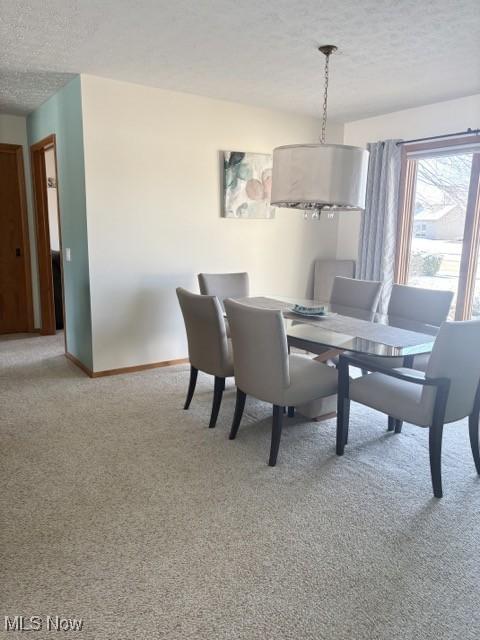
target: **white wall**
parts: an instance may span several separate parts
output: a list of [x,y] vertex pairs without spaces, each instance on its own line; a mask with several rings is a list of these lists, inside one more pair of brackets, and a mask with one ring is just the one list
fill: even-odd
[[472,96],[390,113],[379,116],[346,123],[344,132],[346,144],[365,146],[367,142],[373,142],[396,137],[405,139],[432,136],[462,131],[469,127],[477,129],[480,125],[480,94]]
[[[480,94],[463,98],[395,112],[371,118],[346,123],[344,131],[344,143],[364,147],[367,143],[387,139],[396,138],[409,139],[432,136],[463,131],[469,127],[473,129],[480,127]],[[343,214],[339,219],[338,225],[337,258],[356,258],[357,254],[360,213]]]
[[[60,251],[59,227],[58,220],[58,211],[57,188],[47,187],[48,213],[49,226],[50,244],[50,250]],[[47,183],[49,178],[53,178],[56,183],[56,177],[55,152],[53,147],[45,151],[45,168]]]
[[[200,271],[212,272],[248,270],[254,294],[303,296],[307,293],[314,259],[320,256],[334,257],[336,250],[337,221],[325,219],[318,223],[304,220],[301,212],[278,210],[276,220],[236,220],[220,218],[220,150],[237,150],[270,153],[276,145],[318,140],[319,122],[311,118],[82,75],[82,97],[86,182],[88,241],[93,332],[93,367],[97,371],[185,357],[187,353],[184,330],[175,293],[177,285],[197,291],[196,274]],[[342,141],[343,126],[330,126],[330,141]]]
[[21,116],[0,114],[0,143],[22,145],[25,173],[26,194],[30,249],[32,281],[32,290],[34,317],[34,327],[38,329],[41,325],[38,271],[36,248],[36,239],[31,177],[29,147],[27,137],[26,118]]

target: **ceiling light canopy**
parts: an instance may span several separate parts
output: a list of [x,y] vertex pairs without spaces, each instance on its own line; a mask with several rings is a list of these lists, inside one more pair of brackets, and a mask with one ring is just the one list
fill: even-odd
[[325,82],[321,138],[318,144],[300,144],[277,147],[273,153],[272,195],[270,203],[274,206],[314,211],[314,218],[325,208],[334,209],[364,209],[369,153],[364,149],[352,146],[325,143],[326,130],[329,71],[329,56],[338,48],[332,45],[326,45],[318,48],[325,56]]

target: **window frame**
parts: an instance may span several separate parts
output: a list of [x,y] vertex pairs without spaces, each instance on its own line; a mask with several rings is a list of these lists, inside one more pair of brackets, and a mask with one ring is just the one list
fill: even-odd
[[[466,135],[447,139],[403,144],[401,152],[401,166],[395,266],[395,283],[407,284],[410,258],[417,173],[417,160],[433,156],[435,151],[447,150],[452,147],[467,151],[473,145],[480,144],[480,135]],[[455,320],[469,319],[471,315],[480,245],[480,147],[478,151],[474,150],[473,154],[463,239],[455,314]]]

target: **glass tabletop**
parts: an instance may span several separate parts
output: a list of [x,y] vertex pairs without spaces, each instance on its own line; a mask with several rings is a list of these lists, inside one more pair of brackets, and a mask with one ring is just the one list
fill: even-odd
[[[439,328],[406,318],[385,315],[347,306],[342,306],[305,299],[281,297],[251,297],[241,299],[240,302],[263,308],[282,310],[285,319],[288,343],[313,352],[321,352],[326,349],[347,350],[360,354],[384,357],[410,357],[431,352]],[[321,317],[306,317],[298,315],[292,311],[294,304],[308,306],[324,306],[326,314]]]

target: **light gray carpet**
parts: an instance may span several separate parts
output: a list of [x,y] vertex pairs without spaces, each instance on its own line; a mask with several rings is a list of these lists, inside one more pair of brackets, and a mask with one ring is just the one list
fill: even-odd
[[[350,441],[344,458],[334,456],[335,422],[311,423],[295,418],[287,421],[276,469],[267,467],[270,432],[270,408],[250,400],[236,442],[227,439],[234,401],[233,385],[228,386],[216,430],[207,429],[211,398],[211,380],[202,375],[190,411],[181,411],[189,375],[187,365],[92,380],[63,358],[61,337],[0,341],[1,445],[1,548],[0,627],[6,614],[82,616],[85,631],[62,635],[92,639],[292,640],[463,639],[478,638],[480,620],[479,597],[480,482],[475,473],[464,422],[446,428],[443,460],[444,500],[431,498],[426,431],[406,424],[403,435],[387,434],[384,416],[354,405]],[[0,632],[0,637],[10,638],[16,634]],[[54,637],[43,632],[32,637]]]

